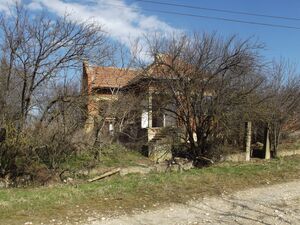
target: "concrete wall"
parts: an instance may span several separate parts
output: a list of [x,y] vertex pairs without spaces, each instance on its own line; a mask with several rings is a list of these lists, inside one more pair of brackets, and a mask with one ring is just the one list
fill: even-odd
[[279,156],[277,157],[289,156],[296,155],[300,155],[300,149],[295,149],[297,150],[292,150],[278,151],[277,155]]
[[[229,154],[224,156],[221,161],[238,162],[246,161],[246,152],[240,152],[242,153]],[[283,151],[283,150],[278,151],[277,155],[278,157],[282,157],[296,155],[300,155],[300,149],[295,149],[297,150],[287,150]]]
[[148,141],[151,141],[155,136],[157,134],[161,131],[162,128],[147,128],[148,132]]

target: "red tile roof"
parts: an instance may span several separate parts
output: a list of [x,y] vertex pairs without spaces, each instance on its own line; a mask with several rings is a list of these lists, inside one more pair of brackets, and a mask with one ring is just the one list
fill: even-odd
[[88,79],[92,89],[97,88],[119,88],[126,86],[131,80],[137,76],[137,72],[136,70],[128,69],[124,69],[112,67],[89,66],[85,64],[85,69]]
[[88,86],[89,90],[93,89],[102,88],[121,88],[127,85],[132,84],[138,82],[144,78],[165,79],[170,79],[174,78],[172,71],[167,65],[174,66],[178,69],[182,69],[184,71],[188,71],[192,67],[185,63],[180,60],[176,59],[172,61],[171,57],[167,55],[160,55],[153,63],[148,66],[141,74],[141,70],[124,69],[113,67],[94,66],[90,66],[86,63],[83,64],[87,76]]

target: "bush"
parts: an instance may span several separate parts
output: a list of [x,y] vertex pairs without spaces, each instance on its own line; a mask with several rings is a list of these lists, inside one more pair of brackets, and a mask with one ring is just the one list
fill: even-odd
[[[25,156],[28,154],[29,146],[27,141],[24,135],[20,134],[18,136],[17,132],[18,133],[16,129],[11,125],[9,125],[5,127],[6,133],[6,137],[4,141],[0,144],[0,177],[4,177],[9,175],[11,177],[15,177],[24,172],[24,168],[23,168],[18,165],[23,164],[28,164],[28,158]],[[23,162],[24,160],[24,163],[20,163]]]
[[42,128],[36,129],[27,129],[20,133],[13,125],[6,125],[6,140],[0,143],[0,178],[9,177],[13,184],[21,177],[25,176],[30,177],[30,180],[43,183],[59,170],[60,170],[62,166],[67,160],[69,158],[75,155],[77,150],[69,138],[63,135],[56,130],[51,132],[47,131]]

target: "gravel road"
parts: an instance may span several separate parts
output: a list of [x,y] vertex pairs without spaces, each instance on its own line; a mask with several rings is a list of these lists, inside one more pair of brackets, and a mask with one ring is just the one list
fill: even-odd
[[233,194],[216,197],[209,197],[198,200],[194,200],[184,204],[177,204],[151,211],[138,213],[131,215],[126,215],[115,218],[110,218],[102,217],[97,219],[89,218],[89,222],[84,225],[177,225],[200,224],[245,224],[249,225],[264,224],[269,225],[282,224],[300,224],[300,180],[282,184],[250,189],[244,191],[240,191]]

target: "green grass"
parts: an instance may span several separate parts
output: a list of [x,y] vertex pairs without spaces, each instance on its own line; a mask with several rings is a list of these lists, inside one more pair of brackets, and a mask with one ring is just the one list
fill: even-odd
[[143,156],[139,153],[134,151],[128,150],[122,152],[104,153],[101,158],[101,164],[104,166],[110,167],[114,167],[116,166],[121,167],[134,166],[142,164],[150,164],[149,159]]
[[169,173],[152,173],[145,175],[129,175],[124,177],[116,176],[93,183],[84,183],[76,185],[59,185],[48,187],[5,189],[0,190],[0,224],[21,224],[27,221],[37,222],[35,223],[48,222],[53,218],[66,222],[66,220],[72,223],[76,221],[83,220],[89,215],[96,211],[97,214],[131,212],[135,209],[148,208],[152,208],[159,203],[159,205],[171,203],[181,203],[193,198],[197,198],[207,195],[212,195],[219,194],[223,192],[230,192],[250,187],[287,181],[300,178],[300,156],[292,156],[294,157],[276,159],[268,162],[262,161],[246,163],[247,164],[229,163],[225,163],[202,169],[193,169],[189,171],[180,173],[173,172]]
[[99,167],[103,168],[112,167],[122,167],[147,165],[151,164],[148,158],[144,156],[140,153],[136,151],[129,150],[121,146],[116,144],[111,144],[113,145],[107,146],[97,150],[99,154],[99,158],[95,159],[91,153],[83,153],[79,154],[69,157],[66,161],[62,166],[63,169],[69,169],[74,171],[87,168],[88,167],[92,168],[93,167]]

